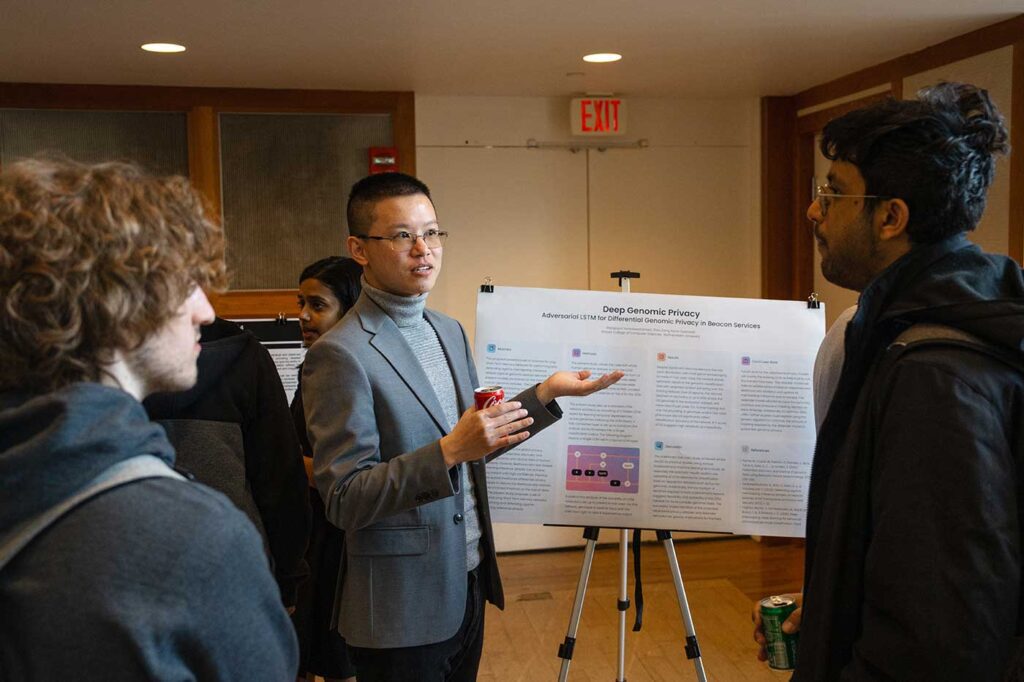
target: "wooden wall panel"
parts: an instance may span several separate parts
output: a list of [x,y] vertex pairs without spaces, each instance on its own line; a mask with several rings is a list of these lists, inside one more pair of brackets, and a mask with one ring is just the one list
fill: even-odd
[[[382,113],[391,114],[394,143],[398,152],[400,170],[412,174],[416,172],[415,114],[414,94],[410,92],[393,92],[236,88],[173,87],[114,85],[14,83],[0,83],[0,108],[79,109],[125,111],[179,111],[188,113],[189,153],[189,172],[193,184],[209,202],[211,214],[219,220],[221,215],[221,179],[218,116],[221,112],[345,113],[355,114]],[[295,290],[247,290],[210,297],[219,315],[234,317],[275,317],[279,312],[292,313],[295,309]]]
[[189,160],[189,169],[191,184],[202,193],[209,204],[210,214],[219,222],[221,218],[221,206],[219,148],[219,141],[217,117],[212,107],[206,106],[198,106],[191,109],[188,114]]
[[793,196],[796,144],[796,105],[792,97],[767,97],[761,99],[761,215],[762,297],[770,299],[791,299],[806,296],[798,290],[793,279],[795,246],[793,225],[795,221]]
[[283,314],[287,317],[297,317],[298,311],[297,299],[298,289],[277,289],[275,290],[247,290],[231,291],[221,294],[211,294],[209,298],[218,316],[233,319],[256,318],[276,318],[279,314]]
[[860,99],[847,102],[797,118],[797,132],[802,135],[808,133],[815,134],[821,131],[828,122],[849,112],[880,101],[897,96],[891,91],[870,95]]
[[849,74],[803,91],[795,95],[797,110],[803,109],[889,82],[901,81],[904,77],[1019,42],[1024,38],[1024,15],[1019,15],[1005,21],[976,30],[913,53],[906,54],[889,61]]
[[392,113],[400,104],[407,107],[413,96],[412,92],[225,88],[71,84],[10,83],[0,83],[0,106],[28,108],[59,108],[186,111],[199,106],[209,106],[236,111],[246,111],[376,113]]
[[893,81],[890,85],[890,96],[896,99],[903,99],[903,79],[901,78]]
[[816,247],[813,235],[812,225],[806,217],[806,212],[813,197],[815,131],[798,135],[796,142],[796,153],[792,195],[793,207],[793,220],[791,225],[793,249],[793,266],[791,284],[794,294],[793,298],[807,298],[814,290],[814,252]]
[[401,171],[411,175],[416,175],[416,167],[415,106],[415,100],[411,93],[399,98],[392,113],[394,131],[393,140],[398,152],[399,167]]
[[1024,39],[1015,44],[1013,52],[1011,113],[1012,113],[1010,168],[1009,225],[1009,235],[1008,253],[1020,263],[1024,263]]

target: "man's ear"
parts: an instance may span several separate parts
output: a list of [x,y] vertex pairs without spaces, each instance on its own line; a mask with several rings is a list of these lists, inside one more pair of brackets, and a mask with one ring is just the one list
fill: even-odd
[[878,231],[880,240],[885,241],[903,238],[907,238],[906,230],[909,222],[909,208],[904,200],[897,198],[893,198],[884,201],[876,210],[876,219],[879,223]]
[[366,244],[365,240],[360,239],[354,236],[349,236],[347,239],[347,245],[351,258],[365,268],[369,262],[367,257],[365,248]]

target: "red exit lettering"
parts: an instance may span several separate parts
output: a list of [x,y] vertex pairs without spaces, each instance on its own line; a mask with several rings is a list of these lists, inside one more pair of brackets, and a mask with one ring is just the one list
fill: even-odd
[[617,132],[619,128],[619,107],[622,100],[614,99],[600,99],[596,100],[590,99],[580,99],[581,129],[585,132]]

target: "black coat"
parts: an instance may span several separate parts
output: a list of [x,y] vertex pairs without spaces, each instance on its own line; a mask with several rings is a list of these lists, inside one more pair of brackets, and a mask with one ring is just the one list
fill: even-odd
[[143,402],[152,420],[162,423],[177,453],[177,465],[195,476],[197,480],[222,492],[245,513],[265,540],[285,606],[295,605],[297,585],[309,574],[304,557],[310,526],[309,490],[300,447],[281,380],[270,355],[253,334],[220,317],[214,323],[203,327],[196,385],[186,392],[155,394]]
[[812,471],[808,513],[804,607],[795,680],[1000,680],[1012,662],[1022,615],[1022,471],[1024,452],[1024,376],[1011,365],[977,350],[935,343],[907,353],[891,342],[914,323],[935,323],[967,331],[1014,362],[1021,363],[1024,338],[1024,277],[1011,259],[984,254],[960,236],[935,245],[917,247],[877,277],[861,295],[858,312],[847,329],[845,361],[835,397],[820,433]]

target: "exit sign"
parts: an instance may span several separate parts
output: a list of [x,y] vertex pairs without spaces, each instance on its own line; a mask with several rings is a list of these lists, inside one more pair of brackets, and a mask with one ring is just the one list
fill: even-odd
[[626,127],[626,101],[620,98],[606,97],[587,97],[572,99],[570,107],[571,127],[573,135],[584,136],[611,136],[624,134]]

